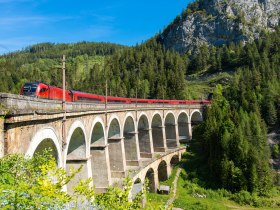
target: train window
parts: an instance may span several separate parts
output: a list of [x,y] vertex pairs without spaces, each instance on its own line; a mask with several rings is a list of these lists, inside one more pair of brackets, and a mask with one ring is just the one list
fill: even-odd
[[122,101],[114,100],[108,100],[108,103],[124,103]]
[[77,99],[78,100],[89,101],[93,101],[100,102],[100,99],[90,98],[78,96]]

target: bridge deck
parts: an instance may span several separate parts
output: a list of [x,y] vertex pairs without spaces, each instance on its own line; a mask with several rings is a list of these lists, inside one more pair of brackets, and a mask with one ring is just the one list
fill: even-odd
[[[54,113],[54,114],[63,112],[62,107],[62,102],[57,100],[51,100],[38,98],[30,97],[19,95],[3,93],[0,93],[0,112],[2,109],[2,112],[8,111],[11,113],[19,114],[26,113],[31,113],[35,111],[42,114],[45,113]],[[166,104],[127,104],[119,103],[121,104],[116,103],[112,104],[108,103],[107,110],[128,109],[134,109],[132,110],[139,109],[163,109],[186,108],[201,108],[204,104],[193,104],[189,105],[185,104],[176,105]],[[105,103],[83,102],[66,102],[66,108],[67,112],[80,111],[105,111]]]

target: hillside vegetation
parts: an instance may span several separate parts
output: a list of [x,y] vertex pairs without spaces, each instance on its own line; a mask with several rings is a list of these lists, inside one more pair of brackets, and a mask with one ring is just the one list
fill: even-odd
[[[212,104],[207,110],[203,123],[195,127],[193,134],[193,139],[183,160],[184,171],[178,184],[179,194],[174,206],[186,209],[254,209],[250,207],[267,209],[280,208],[280,201],[279,174],[274,171],[270,163],[271,153],[279,160],[279,145],[277,144],[270,149],[267,138],[267,131],[279,128],[280,118],[280,48],[279,28],[273,33],[264,35],[259,39],[233,51],[226,64],[228,68],[234,66],[236,72],[232,74],[225,89],[219,83],[214,90]],[[208,61],[207,66],[211,66],[211,62]],[[236,58],[239,62],[235,63]]]

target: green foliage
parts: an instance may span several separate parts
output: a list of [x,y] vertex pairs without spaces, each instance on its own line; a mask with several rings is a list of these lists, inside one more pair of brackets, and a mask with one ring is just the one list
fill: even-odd
[[213,179],[217,184],[218,186],[229,190],[233,192],[237,192],[243,190],[247,190],[251,192],[256,192],[263,195],[268,193],[272,183],[271,171],[269,165],[269,150],[268,143],[266,139],[266,130],[262,122],[258,112],[246,112],[241,108],[237,110],[230,106],[230,102],[223,96],[221,87],[217,87],[214,91],[214,100],[207,113],[205,122],[201,126],[202,131],[203,129],[204,149],[205,159],[208,159],[208,166]]
[[280,206],[280,201],[275,199],[273,199],[266,197],[261,197],[256,194],[250,194],[249,192],[245,191],[239,191],[241,192],[232,195],[231,199],[238,203],[242,205],[248,205],[256,207],[267,207],[276,208]]
[[100,208],[104,209],[127,210],[142,209],[141,202],[143,198],[144,200],[145,190],[147,188],[143,187],[144,191],[137,195],[133,201],[128,201],[129,197],[129,193],[132,188],[133,183],[131,179],[127,178],[126,177],[123,181],[123,190],[119,187],[115,186],[116,187],[109,187],[109,188],[106,193],[98,194],[95,196],[95,200],[94,201]]
[[156,43],[154,38],[141,45],[131,48],[111,44],[99,43],[93,43],[61,44],[44,43],[32,46],[23,51],[9,54],[0,57],[0,78],[3,83],[0,88],[0,92],[5,92],[18,93],[22,84],[28,81],[42,81],[52,85],[61,86],[61,62],[60,58],[62,54],[66,54],[66,68],[67,88],[76,90],[105,95],[105,80],[109,81],[108,86],[109,94],[114,96],[127,97],[135,97],[137,92],[139,98],[158,98],[181,99],[185,98],[186,83],[185,85],[186,63],[182,56],[178,53],[165,50],[160,44]]
[[279,145],[278,144],[274,144],[272,147],[272,157],[275,158],[279,158],[280,151],[279,150]]
[[50,150],[46,150],[41,154],[36,154],[34,157],[26,159],[23,155],[10,155],[0,159],[0,209],[7,209],[78,209],[82,207],[98,206],[98,208],[107,209],[141,209],[141,203],[145,196],[146,192],[146,184],[143,188],[142,192],[137,195],[133,201],[129,201],[129,193],[132,188],[132,180],[128,177],[124,179],[123,188],[115,187],[110,187],[106,193],[95,195],[91,179],[82,179],[74,186],[71,195],[62,189],[77,173],[81,171],[82,166],[77,169],[71,169],[69,174],[62,168],[58,168]]
[[[219,187],[223,187],[233,192],[243,191],[247,191],[261,195],[267,195],[271,189],[272,183],[272,172],[269,163],[270,153],[266,136],[267,132],[266,125],[271,126],[275,126],[279,121],[278,114],[279,106],[278,104],[280,79],[279,75],[279,65],[280,57],[279,50],[276,46],[280,39],[273,36],[280,33],[278,28],[274,34],[264,34],[258,41],[248,44],[244,47],[240,46],[235,51],[244,58],[239,58],[240,63],[237,71],[234,75],[229,87],[222,94],[220,89],[214,90],[214,100],[206,116],[206,120],[199,129],[204,140],[204,152],[212,179]],[[235,48],[229,45],[224,51],[226,56],[227,62],[232,67],[238,64],[232,64],[231,52],[226,49]],[[273,153],[277,153],[277,148],[273,148]]]
[[0,204],[2,209],[63,209],[65,203],[69,202],[71,198],[66,192],[62,191],[62,187],[71,179],[61,169],[57,169],[54,158],[47,151],[42,155],[37,155],[31,159],[26,159],[21,155],[14,155],[6,156],[0,160]]
[[[205,163],[209,160],[203,155],[205,151],[203,147],[204,141],[201,137],[201,126],[193,132],[193,141],[189,143],[188,151],[182,156],[183,168],[177,187],[178,191],[174,206],[184,209],[255,209],[251,207],[262,207],[265,209],[271,209],[280,207],[279,191],[275,187],[270,189],[269,193],[265,196],[260,196],[256,193],[252,193],[243,190],[234,193],[220,187],[217,182],[213,182],[213,178],[209,172],[209,167],[205,166]],[[247,207],[242,205],[251,205]]]

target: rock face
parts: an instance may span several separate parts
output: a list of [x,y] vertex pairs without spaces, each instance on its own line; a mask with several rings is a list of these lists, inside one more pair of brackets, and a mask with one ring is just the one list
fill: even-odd
[[262,30],[271,30],[280,24],[280,0],[201,0],[192,4],[165,29],[163,33],[158,36],[159,41],[164,44],[166,48],[173,49],[182,53],[191,51],[204,43],[215,45],[220,45],[232,42],[246,41],[257,38]]

